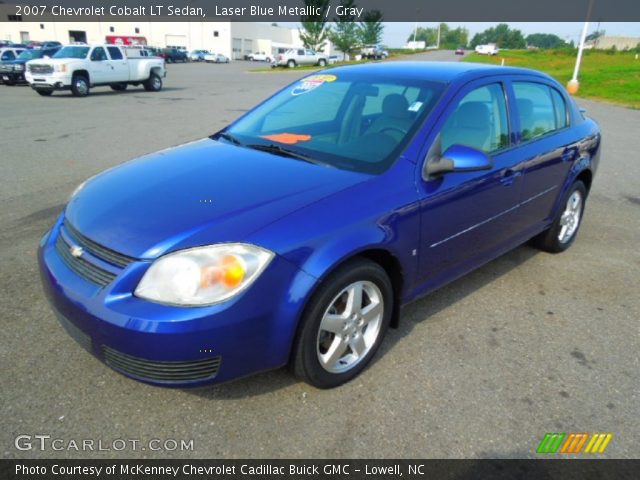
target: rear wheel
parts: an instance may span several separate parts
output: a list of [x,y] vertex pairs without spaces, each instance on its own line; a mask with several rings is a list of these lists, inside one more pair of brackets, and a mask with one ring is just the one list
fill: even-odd
[[550,228],[533,239],[533,243],[539,248],[550,253],[559,253],[569,248],[575,239],[581,222],[587,196],[586,187],[582,181],[576,181],[569,190],[565,197],[553,223]]
[[288,60],[287,65],[288,68],[294,68],[296,67],[296,63],[295,61],[291,59],[292,60]]
[[53,90],[37,90],[37,93],[42,96],[51,96],[53,92]]
[[160,76],[152,71],[148,80],[144,82],[144,90],[151,92],[159,92],[162,88],[162,80]]
[[326,61],[325,59],[321,59],[318,61],[318,65],[321,67],[327,66],[326,65]]
[[306,309],[293,351],[292,366],[296,375],[308,383],[320,388],[331,388],[336,387],[352,379],[362,372],[379,347],[390,322],[393,308],[393,291],[391,283],[385,271],[377,264],[364,259],[357,259],[342,266],[325,281],[314,295]]
[[88,95],[90,88],[89,81],[87,77],[83,75],[75,75],[72,80],[72,87],[71,85],[72,94],[77,97],[84,97]]
[[111,89],[115,91],[122,91],[126,90],[128,85],[125,83],[116,83],[118,84],[114,84],[110,85]]

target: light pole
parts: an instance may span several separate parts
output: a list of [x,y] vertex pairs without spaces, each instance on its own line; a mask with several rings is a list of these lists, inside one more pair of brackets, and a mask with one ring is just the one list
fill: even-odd
[[578,92],[579,86],[578,75],[582,58],[584,47],[585,42],[589,24],[589,20],[593,4],[593,0],[590,0],[587,12],[586,20],[583,27],[577,54],[576,62],[572,79],[568,82],[567,86],[567,90],[570,94],[574,94]]

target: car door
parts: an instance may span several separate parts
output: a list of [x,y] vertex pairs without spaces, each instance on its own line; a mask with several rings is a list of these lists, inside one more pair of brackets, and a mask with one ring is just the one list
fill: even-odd
[[[425,290],[454,278],[487,260],[518,233],[513,223],[517,215],[521,185],[521,160],[513,144],[514,138],[508,110],[508,87],[502,79],[492,78],[470,83],[463,87],[450,103],[446,113],[439,118],[430,136],[428,151],[420,168],[418,191],[420,196],[421,232],[418,281]],[[447,155],[447,149],[454,145],[463,145],[483,151],[491,160],[491,168],[479,171],[457,172],[430,177],[424,172],[427,164]]]
[[122,52],[121,49],[116,46],[108,46],[107,51],[110,58],[108,63],[111,67],[111,72],[109,72],[110,81],[115,82],[129,81],[129,65]]
[[579,153],[578,140],[571,134],[569,112],[564,95],[551,84],[539,78],[518,78],[512,82],[517,130],[517,135],[524,161],[523,166],[523,181],[520,220],[525,228],[530,227],[534,229],[551,215],[556,200],[561,193],[561,189],[573,162]]
[[109,83],[112,69],[109,63],[105,49],[102,47],[96,47],[91,51],[90,58],[90,63],[89,68],[90,80],[92,84]]

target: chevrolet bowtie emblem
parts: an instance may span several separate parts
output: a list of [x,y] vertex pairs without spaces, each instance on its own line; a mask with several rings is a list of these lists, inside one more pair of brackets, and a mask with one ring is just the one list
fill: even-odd
[[81,257],[84,251],[83,252],[83,248],[77,245],[74,245],[70,247],[70,252],[72,256],[77,258]]

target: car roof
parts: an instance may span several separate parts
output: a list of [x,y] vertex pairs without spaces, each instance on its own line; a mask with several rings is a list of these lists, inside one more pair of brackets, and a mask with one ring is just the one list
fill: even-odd
[[371,75],[385,75],[414,80],[424,80],[451,83],[455,81],[470,80],[487,76],[500,75],[533,75],[547,79],[552,77],[538,71],[524,68],[499,66],[495,65],[465,62],[429,61],[388,61],[390,62],[372,63],[334,67],[330,69],[332,73],[357,73],[364,76]]

